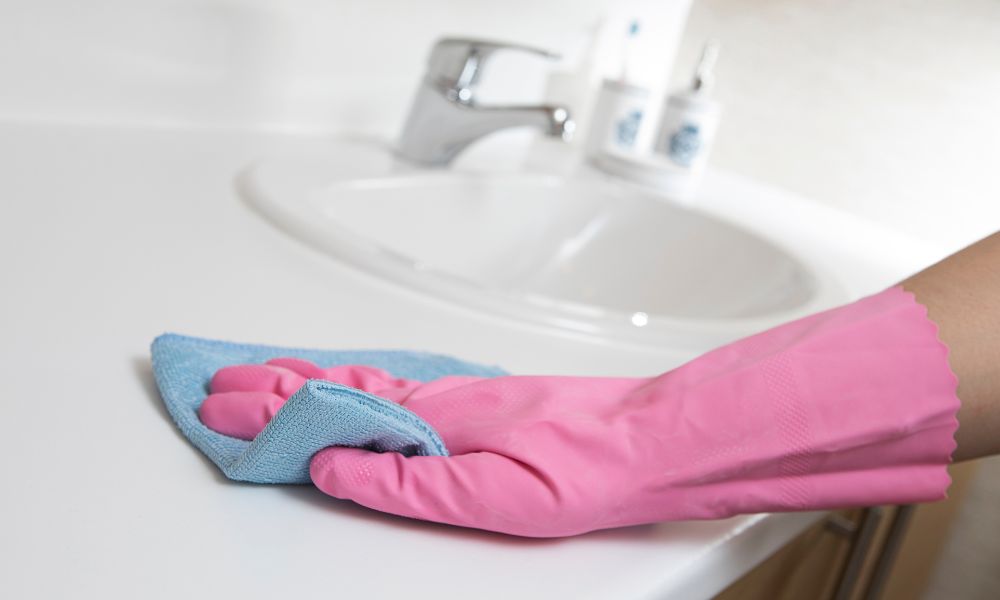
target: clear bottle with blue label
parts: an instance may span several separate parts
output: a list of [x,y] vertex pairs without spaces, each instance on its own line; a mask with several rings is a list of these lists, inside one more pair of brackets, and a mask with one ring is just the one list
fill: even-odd
[[710,97],[714,80],[712,71],[718,55],[719,47],[717,41],[706,44],[691,87],[687,90],[669,95],[664,105],[654,151],[658,155],[665,158],[674,166],[687,172],[694,178],[698,178],[705,168],[718,125],[721,112],[721,104]]
[[644,116],[649,98],[649,91],[645,88],[620,81],[605,79],[602,84],[596,103],[586,146],[587,155],[593,157],[606,152],[629,153],[636,151],[641,128],[644,124]]

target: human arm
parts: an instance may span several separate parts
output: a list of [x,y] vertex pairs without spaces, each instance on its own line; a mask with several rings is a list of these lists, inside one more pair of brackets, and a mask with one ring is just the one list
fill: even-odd
[[1000,233],[996,233],[976,243],[903,281],[901,286],[915,295],[916,299],[928,309],[928,317],[938,325],[940,338],[949,348],[949,362],[959,381],[958,395],[962,403],[958,416],[960,425],[956,436],[958,444],[954,457],[957,462],[1000,453]]

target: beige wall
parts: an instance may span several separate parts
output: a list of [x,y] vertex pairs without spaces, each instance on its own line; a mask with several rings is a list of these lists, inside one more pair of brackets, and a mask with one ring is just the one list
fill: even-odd
[[709,36],[718,36],[725,46],[718,68],[718,95],[727,104],[712,163],[832,204],[951,248],[1000,228],[1000,1],[989,0],[695,0],[674,78],[682,77],[694,60],[699,42]]

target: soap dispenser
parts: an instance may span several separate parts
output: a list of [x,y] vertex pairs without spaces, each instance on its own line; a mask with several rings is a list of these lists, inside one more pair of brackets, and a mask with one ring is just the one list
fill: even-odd
[[664,157],[674,166],[683,171],[693,180],[697,180],[705,167],[720,117],[721,105],[710,96],[714,82],[713,69],[719,53],[719,43],[713,39],[706,44],[696,70],[691,86],[686,90],[669,95],[665,100],[654,150],[657,155]]

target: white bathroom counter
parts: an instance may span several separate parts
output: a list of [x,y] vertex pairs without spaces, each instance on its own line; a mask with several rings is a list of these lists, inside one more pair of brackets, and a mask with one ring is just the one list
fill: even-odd
[[[8,598],[170,598],[210,596],[242,598],[391,597],[448,599],[481,598],[709,598],[822,516],[818,513],[750,516],[719,521],[670,523],[599,532],[563,540],[530,540],[396,518],[324,496],[312,487],[251,485],[229,482],[180,435],[159,401],[148,359],[149,342],[162,331],[275,345],[427,349],[506,367],[509,371],[639,375],[665,370],[690,357],[690,352],[653,351],[570,338],[485,316],[406,291],[348,268],[283,235],[246,207],[231,184],[237,170],[262,154],[284,149],[322,148],[324,141],[272,134],[9,124],[0,125],[0,190],[5,208],[0,224],[0,351],[4,433],[0,438],[4,525],[0,541],[0,596]],[[733,200],[730,216],[767,215],[790,241],[854,237],[842,255],[815,249],[844,277],[850,296],[878,289],[934,256],[861,224],[849,231],[831,226],[832,212],[760,187],[756,196]],[[709,186],[717,192],[746,184],[718,175]]]

